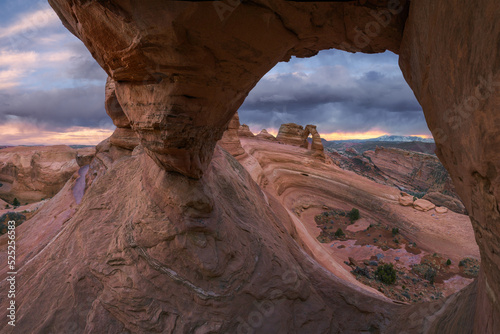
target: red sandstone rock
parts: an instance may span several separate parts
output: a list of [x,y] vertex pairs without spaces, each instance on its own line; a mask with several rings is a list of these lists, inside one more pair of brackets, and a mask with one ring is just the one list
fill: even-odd
[[229,123],[227,129],[224,133],[222,138],[219,140],[218,144],[232,155],[235,157],[244,154],[245,152],[242,147],[240,141],[238,134],[238,130],[240,129],[239,116],[237,112],[235,114]]
[[436,206],[432,203],[426,200],[422,199],[418,199],[413,202],[413,207],[418,210],[421,211],[428,211],[435,208]]
[[44,198],[52,197],[57,194],[68,180],[79,168],[76,159],[78,151],[62,144],[57,146],[27,147],[13,147],[0,150],[0,182],[2,185],[0,188],[0,197],[5,200],[11,203],[15,197],[23,204],[26,202],[37,202]]
[[293,123],[287,123],[281,125],[276,139],[280,142],[289,145],[297,146],[301,147],[305,146],[307,149],[307,144],[305,141],[306,138],[303,138],[304,128],[300,125]]
[[435,207],[435,209],[436,213],[443,214],[448,212],[448,208],[444,207]]
[[250,131],[249,126],[245,124],[241,124],[238,130],[238,136],[243,137],[255,137],[255,135]]
[[264,129],[255,137],[257,138],[272,141],[276,141],[276,139],[273,135],[268,133],[266,129]]
[[399,197],[399,203],[403,206],[413,206],[414,200],[413,201],[413,196],[409,195],[405,193],[403,193],[403,195]]

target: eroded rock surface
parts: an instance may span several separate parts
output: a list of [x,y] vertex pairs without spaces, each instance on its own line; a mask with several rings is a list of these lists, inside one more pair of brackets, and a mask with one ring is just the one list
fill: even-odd
[[[495,333],[499,327],[500,267],[500,186],[498,89],[500,62],[498,43],[500,32],[499,1],[412,0],[408,14],[405,10],[406,2],[376,1],[314,3],[256,0],[229,5],[221,2],[107,1],[81,1],[49,0],[67,28],[81,39],[115,83],[116,98],[148,155],[123,156],[122,162],[95,178],[77,213],[44,252],[20,270],[27,282],[17,298],[22,305],[18,321],[22,332],[186,332],[237,332],[237,317],[243,317],[277,286],[281,292],[273,299],[276,313],[258,329],[263,332],[300,332],[304,333],[381,331],[390,333],[408,331]],[[211,166],[214,147],[237,109],[257,81],[279,61],[315,55],[321,49],[335,48],[372,53],[390,50],[401,54],[399,65],[423,108],[437,145],[437,154],[445,164],[472,219],[483,262],[478,281],[437,308],[427,305],[415,308],[395,306],[375,297],[368,298],[323,271],[310,272],[310,261],[281,225],[280,214],[271,213],[272,205],[244,172],[218,151]],[[297,289],[283,282],[282,276],[289,270],[297,274]],[[58,291],[58,299],[45,292]],[[111,154],[114,148],[102,145]],[[42,315],[40,309],[52,311]]]
[[[63,0],[49,0],[67,28],[83,41],[98,62],[115,82],[116,97],[131,126],[141,139],[147,153],[165,170],[178,172],[193,178],[199,178],[208,165],[216,143],[221,137],[229,121],[250,90],[277,62],[290,59],[292,55],[303,57],[315,55],[320,50],[335,47],[350,51],[381,52],[387,50],[398,51],[402,35],[406,1],[392,5],[385,1],[373,1],[364,5],[348,3],[306,3],[262,0],[249,2],[238,2],[232,6],[215,2],[169,2],[167,6],[163,1],[102,2],[92,1],[77,5]],[[381,33],[360,33],[358,27],[369,28],[380,19],[384,24],[376,23]]]
[[452,196],[456,196],[455,189],[446,170],[436,156],[393,148],[377,147],[376,151],[367,151],[362,155],[367,158],[386,179],[389,179],[402,190],[408,190],[415,193],[440,192],[445,192]]
[[[500,98],[500,52],[497,44],[500,39],[500,24],[498,17],[500,1],[486,0],[481,2],[452,0],[444,1],[421,0],[411,2],[409,18],[406,22],[399,63],[404,75],[423,109],[429,128],[432,132],[437,146],[436,153],[449,172],[457,191],[471,218],[481,252],[482,261],[481,272],[476,286],[478,295],[472,294],[471,299],[464,296],[456,301],[455,312],[438,319],[440,332],[453,331],[453,326],[469,324],[469,330],[478,333],[492,333],[500,329],[500,231],[500,137],[498,131]],[[473,325],[464,321],[465,314],[457,311],[472,307],[464,304],[472,300],[475,304]]]
[[255,135],[250,131],[249,126],[245,124],[241,124],[238,130],[238,136],[243,137],[254,137]]
[[[44,198],[52,197],[59,192],[70,178],[79,168],[77,161],[78,150],[63,145],[38,147],[16,147],[0,149],[0,185],[0,197],[10,203],[16,198],[23,204],[26,202],[37,202]],[[91,159],[92,155],[87,148],[80,151],[88,157],[83,162]]]
[[288,145],[291,145],[301,147],[307,147],[307,143],[305,141],[303,137],[304,130],[303,126],[293,123],[286,123],[281,125],[278,134],[276,138],[278,141]]
[[236,112],[235,114],[229,123],[227,129],[224,133],[222,138],[219,140],[218,144],[232,155],[236,157],[245,153],[241,145],[239,137],[239,131],[240,127],[239,116]]
[[[286,144],[305,148],[309,148],[313,151],[314,155],[324,160],[325,158],[324,152],[324,148],[319,134],[315,125],[308,125],[304,128],[300,125],[293,123],[287,123],[281,125],[278,134],[276,138],[279,142]],[[312,138],[312,143],[309,143],[308,138],[310,134]]]
[[277,141],[277,139],[265,129],[262,129],[260,133],[256,135],[256,138],[272,141]]

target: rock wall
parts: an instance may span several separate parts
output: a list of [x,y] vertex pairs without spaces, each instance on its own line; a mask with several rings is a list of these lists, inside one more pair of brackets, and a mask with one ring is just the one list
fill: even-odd
[[242,148],[238,133],[240,126],[239,117],[238,113],[235,113],[222,137],[218,142],[218,144],[232,155],[236,157],[245,153],[244,149]]
[[[500,327],[500,174],[500,136],[498,132],[500,124],[500,50],[499,46],[500,36],[500,2],[494,0],[476,1],[449,0],[445,1],[420,0],[411,2],[409,18],[406,23],[400,54],[400,66],[405,77],[422,107],[429,127],[435,139],[437,148],[436,153],[449,172],[457,191],[470,215],[481,252],[481,274],[478,280],[474,325],[474,333],[496,333]],[[460,317],[461,313],[456,313],[454,317]],[[457,327],[454,332],[462,330]]]
[[78,155],[87,157],[84,159],[78,159],[80,163],[88,163],[93,156],[95,149],[91,148],[86,148],[77,150],[64,145],[56,145],[58,146],[35,147],[16,147],[0,149],[0,197],[4,200],[10,203],[17,197],[21,204],[36,202],[44,198],[48,198],[52,197],[59,192],[70,178],[79,168],[77,160]]
[[392,148],[377,147],[374,151],[365,151],[363,154],[385,177],[391,179],[396,186],[400,187],[401,190],[421,193],[432,192],[443,192],[451,196],[457,196],[453,185],[448,173],[436,156]]
[[241,124],[239,129],[238,130],[238,136],[243,137],[255,137],[255,135],[250,131],[249,126],[245,124]]
[[293,123],[286,123],[281,125],[278,134],[276,138],[279,142],[289,145],[304,147],[304,145],[307,149],[307,143],[306,141],[307,137],[303,138],[304,128],[300,125]]

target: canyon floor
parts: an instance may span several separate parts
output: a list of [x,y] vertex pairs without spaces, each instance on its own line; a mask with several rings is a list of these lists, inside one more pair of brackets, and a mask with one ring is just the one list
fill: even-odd
[[[321,261],[323,265],[336,275],[352,283],[400,302],[418,302],[435,300],[454,293],[472,282],[478,271],[479,250],[475,241],[472,227],[468,216],[450,211],[439,213],[434,209],[425,212],[399,203],[400,192],[397,188],[381,184],[339,167],[327,159],[327,163],[313,157],[311,150],[255,138],[240,138],[246,154],[237,157],[267,192],[281,201],[292,217],[304,248]],[[376,280],[374,273],[377,267],[385,263],[394,263],[398,278],[395,284],[387,285]],[[342,217],[333,218],[335,210],[347,212],[354,208],[359,209],[361,218],[353,223]],[[332,234],[341,227],[346,237],[337,238]]]

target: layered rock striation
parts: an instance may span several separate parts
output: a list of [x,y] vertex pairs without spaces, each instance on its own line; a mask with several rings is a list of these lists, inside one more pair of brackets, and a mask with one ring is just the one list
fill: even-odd
[[36,202],[46,198],[52,197],[59,192],[74,173],[83,165],[89,164],[95,153],[95,148],[90,148],[74,149],[68,146],[62,145],[55,146],[19,147],[4,148],[0,150],[0,198],[10,203],[16,198],[22,204]]
[[[304,128],[301,126],[294,123],[287,123],[281,125],[276,139],[280,142],[285,144],[290,145],[306,148],[310,148],[313,152],[314,155],[324,160],[325,158],[324,152],[324,148],[319,134],[315,125],[308,125]],[[310,134],[312,138],[312,143],[309,143],[308,138]]]

